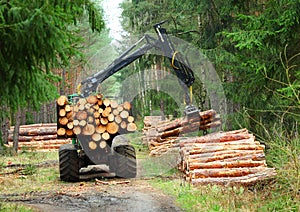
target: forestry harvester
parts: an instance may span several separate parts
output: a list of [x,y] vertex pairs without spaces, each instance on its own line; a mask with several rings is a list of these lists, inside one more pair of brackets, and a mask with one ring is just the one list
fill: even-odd
[[[105,143],[98,139],[99,136],[92,135],[94,131],[86,133],[75,132],[75,119],[74,120],[74,136],[67,136],[69,134],[59,133],[59,118],[61,118],[61,111],[60,107],[65,107],[64,104],[58,105],[58,137],[73,137],[72,144],[62,145],[59,150],[59,158],[60,180],[73,182],[80,180],[80,169],[92,165],[98,165],[102,164],[109,166],[109,172],[115,173],[117,177],[131,178],[136,177],[136,154],[134,148],[120,131],[116,132],[117,126],[109,126],[115,132],[109,135],[105,134]],[[82,99],[87,99],[96,92],[98,86],[105,80],[123,68],[144,55],[148,51],[153,48],[160,50],[165,57],[169,58],[171,65],[185,92],[185,99],[187,106],[184,112],[186,117],[200,118],[199,111],[192,103],[192,85],[195,79],[193,71],[189,67],[188,63],[175,49],[165,29],[160,26],[166,21],[153,25],[158,37],[154,38],[149,35],[145,35],[137,42],[129,48],[110,64],[109,66],[84,80],[80,84],[81,90],[78,95],[70,95],[68,103],[74,104]],[[104,113],[105,108],[102,107],[102,100],[100,95],[95,95],[99,100],[95,99],[90,102],[96,102],[96,106]],[[89,128],[90,120],[85,121],[77,121],[76,125],[80,125],[83,122],[86,124],[85,128]],[[101,132],[102,120],[96,124]],[[83,111],[80,117],[88,118]],[[146,41],[140,48],[136,48],[140,43]],[[92,136],[96,139],[99,143],[91,141]],[[134,130],[126,130],[122,133]],[[120,130],[122,126],[122,121],[120,124]],[[128,115],[125,111],[123,114]],[[82,101],[86,104],[86,100]]]

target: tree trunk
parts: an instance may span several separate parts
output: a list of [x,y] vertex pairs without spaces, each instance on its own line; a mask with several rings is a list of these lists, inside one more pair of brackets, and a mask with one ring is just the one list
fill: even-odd
[[[8,117],[6,116],[4,116],[2,120],[1,125],[2,140],[3,144],[8,144],[8,137],[9,133],[8,133],[10,126],[10,121]],[[7,106],[3,106],[0,108],[4,111],[7,111],[8,113],[8,108]]]
[[19,107],[15,115],[15,125],[13,135],[13,148],[17,154],[18,151],[18,147],[19,131],[21,119],[21,111],[20,107]]

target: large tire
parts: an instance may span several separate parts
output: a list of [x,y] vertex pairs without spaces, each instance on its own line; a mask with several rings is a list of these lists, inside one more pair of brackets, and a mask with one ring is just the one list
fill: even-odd
[[59,149],[59,162],[60,178],[62,181],[71,182],[75,182],[79,181],[79,168],[80,170],[79,163],[79,157],[76,149],[73,144],[65,144],[67,145],[62,145]]
[[114,153],[116,160],[115,167],[114,169],[117,177],[128,178],[135,178],[136,176],[137,171],[136,168],[136,153],[134,147],[130,145],[119,145],[121,146],[117,146],[114,148],[115,154]]

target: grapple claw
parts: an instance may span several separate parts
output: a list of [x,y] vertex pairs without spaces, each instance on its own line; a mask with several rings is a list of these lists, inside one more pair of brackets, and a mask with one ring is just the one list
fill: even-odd
[[197,108],[193,105],[187,105],[184,111],[185,118],[186,116],[189,119],[194,118],[198,118],[200,119],[199,109]]

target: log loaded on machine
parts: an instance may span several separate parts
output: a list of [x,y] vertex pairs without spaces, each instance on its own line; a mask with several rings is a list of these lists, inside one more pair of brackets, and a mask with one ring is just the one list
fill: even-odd
[[[80,93],[67,96],[60,96],[57,100],[57,134],[59,138],[73,138],[72,144],[62,145],[59,150],[59,159],[60,179],[64,181],[78,181],[80,178],[80,169],[92,165],[98,165],[103,164],[109,166],[109,171],[115,173],[118,177],[131,178],[136,177],[136,155],[134,147],[129,142],[123,134],[134,132],[137,128],[134,122],[134,118],[131,114],[131,106],[129,102],[119,104],[115,101],[104,98],[101,94],[96,94],[97,87],[105,80],[143,55],[153,47],[161,51],[165,57],[169,58],[171,65],[185,92],[187,106],[184,112],[186,117],[191,118],[199,118],[199,111],[195,106],[191,104],[191,87],[195,80],[193,72],[188,66],[188,62],[175,50],[167,34],[166,29],[162,28],[164,21],[153,26],[157,34],[157,39],[145,34],[141,39],[122,54],[106,68],[82,81],[80,85],[82,89]],[[140,48],[135,49],[142,41],[147,41]]]

